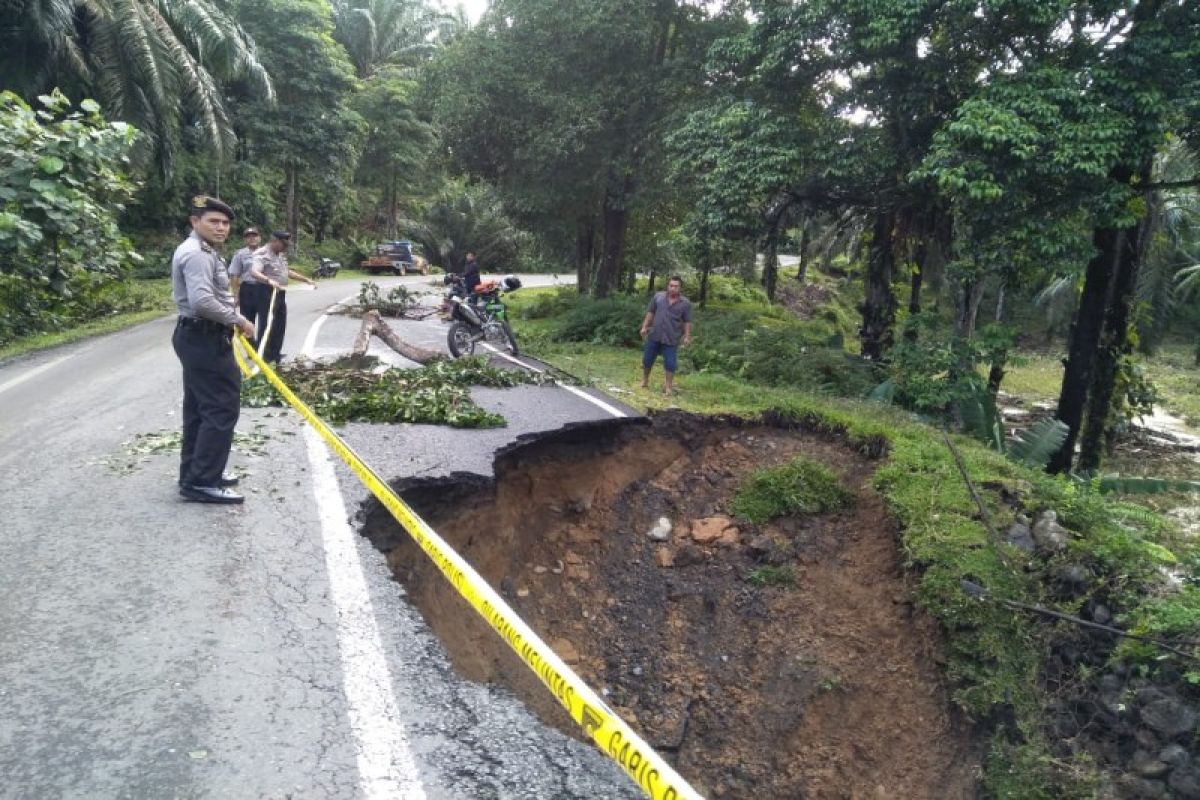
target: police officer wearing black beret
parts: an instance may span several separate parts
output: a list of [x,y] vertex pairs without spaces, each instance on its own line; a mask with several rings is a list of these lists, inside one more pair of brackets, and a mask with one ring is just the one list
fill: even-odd
[[183,430],[179,490],[184,498],[202,503],[242,504],[244,497],[228,488],[238,481],[224,474],[240,409],[241,376],[232,351],[232,336],[236,327],[248,337],[254,337],[254,325],[237,312],[225,264],[218,251],[228,235],[235,213],[226,203],[204,194],[193,198],[189,208],[190,236],[176,249],[172,261],[172,287],[179,315],[172,343],[183,369]]

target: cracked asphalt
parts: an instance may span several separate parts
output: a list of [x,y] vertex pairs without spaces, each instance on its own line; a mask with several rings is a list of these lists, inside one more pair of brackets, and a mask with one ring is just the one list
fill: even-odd
[[[260,443],[230,460],[244,475],[245,506],[228,508],[182,502],[176,492],[177,452],[128,453],[134,435],[174,433],[180,425],[180,369],[169,343],[174,318],[164,318],[124,332],[0,364],[0,798],[351,798],[381,796],[362,780],[344,683],[340,640],[302,423],[294,413],[277,409],[244,410],[238,429]],[[595,749],[543,726],[503,688],[466,683],[453,673],[443,650],[366,539],[354,537],[391,680],[396,712],[407,737],[426,799],[640,798],[634,783]],[[347,425],[340,432],[383,476],[437,476],[460,470],[490,474],[492,452],[519,436],[609,414],[559,387],[477,390],[476,400],[510,420],[506,429],[461,432],[434,426]],[[357,292],[357,280],[338,280],[291,298],[285,353],[298,353],[311,325],[328,304]],[[358,322],[335,315],[326,319],[316,343],[316,353],[348,349]],[[444,349],[444,327],[433,320],[403,325],[405,337]],[[340,464],[336,470],[349,517],[367,493]],[[378,283],[428,283],[417,278],[388,278]]]

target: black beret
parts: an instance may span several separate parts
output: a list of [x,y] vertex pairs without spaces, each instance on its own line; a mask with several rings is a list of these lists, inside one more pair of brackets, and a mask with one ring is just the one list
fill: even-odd
[[280,240],[287,240],[291,238],[291,233],[287,231],[276,231],[272,233],[273,237]]
[[231,221],[235,219],[235,214],[230,206],[218,199],[207,195],[196,195],[191,200],[189,212],[189,216],[199,216],[208,211],[213,211],[225,214]]

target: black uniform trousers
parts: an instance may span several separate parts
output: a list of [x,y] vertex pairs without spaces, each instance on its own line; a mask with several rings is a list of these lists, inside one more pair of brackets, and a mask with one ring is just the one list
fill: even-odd
[[[248,282],[243,280],[240,285],[238,300],[239,312],[250,322],[257,325],[257,319],[260,314],[265,315],[269,295],[270,287],[257,282]],[[253,343],[257,349],[257,340]],[[267,290],[265,295],[263,289]]]
[[[264,360],[271,363],[278,363],[281,358],[287,320],[286,291],[281,290],[275,292],[274,310],[269,338],[263,356]],[[267,321],[270,314],[270,305],[272,289],[269,285],[262,284],[263,291],[258,320],[258,343],[262,342],[267,333]]]
[[173,346],[183,368],[183,432],[179,481],[184,485],[216,487],[226,466],[239,413],[241,376],[233,355],[230,329],[212,321],[180,317],[173,335]]

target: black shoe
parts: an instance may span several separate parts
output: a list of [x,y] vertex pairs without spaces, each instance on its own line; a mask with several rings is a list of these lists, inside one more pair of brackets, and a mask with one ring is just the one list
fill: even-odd
[[[219,487],[228,487],[237,486],[239,483],[239,478],[231,473],[223,473],[218,480],[217,485]],[[185,485],[182,480],[178,482],[181,487]]]
[[186,499],[198,502],[220,504],[240,504],[244,502],[243,496],[226,488],[206,486],[181,485],[179,489],[180,494]]

